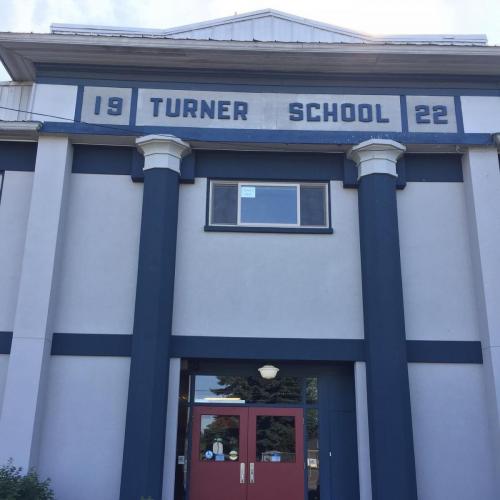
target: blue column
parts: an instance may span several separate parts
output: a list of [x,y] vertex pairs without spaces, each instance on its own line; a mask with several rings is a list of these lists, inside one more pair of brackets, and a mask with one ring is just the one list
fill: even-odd
[[410,398],[406,346],[396,195],[396,162],[406,148],[400,144],[389,140],[368,140],[352,148],[348,155],[358,166],[359,185],[358,192],[360,244],[362,272],[364,326],[366,345],[367,391],[370,444],[370,454],[373,500],[417,500],[417,495]]
[[137,140],[138,149],[145,155],[143,202],[131,361],[121,485],[120,500],[139,500],[143,497],[161,500],[167,403],[168,395],[169,353],[172,319],[176,249],[180,160],[189,150],[189,145],[174,136],[145,136]]

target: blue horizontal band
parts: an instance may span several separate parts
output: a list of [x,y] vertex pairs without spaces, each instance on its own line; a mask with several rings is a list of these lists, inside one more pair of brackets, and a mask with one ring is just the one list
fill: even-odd
[[[315,339],[232,337],[180,336],[172,335],[171,340],[171,357],[210,359],[263,359],[310,361],[365,361],[365,341],[360,339]],[[51,355],[96,356],[130,356],[132,339],[132,335],[108,334],[86,334],[54,333]],[[439,341],[409,340],[407,344],[408,362],[421,363],[460,363],[479,364],[483,362],[481,345],[480,341]],[[0,332],[0,353],[9,354],[12,332]]]
[[43,125],[41,131],[45,133],[82,134],[121,136],[139,136],[153,134],[172,134],[186,141],[214,141],[247,143],[310,144],[331,144],[344,145],[357,144],[368,139],[389,139],[406,144],[453,144],[476,145],[493,145],[493,139],[492,134],[470,133],[466,134],[442,133],[353,132],[323,131],[264,130],[253,129],[245,130],[237,129],[174,127],[138,126],[133,127],[113,125],[53,122],[46,121]]
[[214,226],[206,225],[203,231],[210,232],[232,232],[255,233],[271,233],[294,234],[333,234],[333,228],[325,228],[293,227],[289,228],[285,227],[262,227],[240,226]]
[[127,357],[131,355],[132,335],[112,334],[86,334],[64,333],[54,333],[53,336],[51,354],[54,355],[95,356],[106,356]]

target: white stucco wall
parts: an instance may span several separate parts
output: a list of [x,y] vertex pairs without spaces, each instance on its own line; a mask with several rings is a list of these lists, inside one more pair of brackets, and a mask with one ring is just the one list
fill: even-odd
[[57,287],[57,305],[54,323],[54,331],[68,333],[132,334],[142,203],[142,184],[133,183],[129,176],[122,176],[83,174],[71,174],[68,202]]
[[495,486],[495,474],[491,438],[491,431],[488,426],[486,395],[484,384],[484,369],[482,365],[426,364],[409,364],[409,372],[418,493],[419,500],[442,500],[446,499],[463,500],[498,500],[498,492]]
[[479,340],[473,273],[466,213],[464,183],[410,182],[403,191],[398,192],[398,213],[406,330],[407,338],[414,340]]
[[14,321],[26,233],[33,179],[33,172],[20,172],[6,171],[0,205],[0,331],[13,331]]
[[174,335],[316,338],[363,338],[363,331],[357,198],[357,191],[343,189],[341,182],[331,182],[333,235],[225,233],[204,232],[206,203],[206,178],[197,178],[195,185],[182,185],[179,206],[179,221],[173,326]]
[[111,500],[119,498],[129,372],[130,362],[127,358],[55,356],[51,358],[41,433],[40,451],[38,469],[41,476],[51,478],[57,500]]

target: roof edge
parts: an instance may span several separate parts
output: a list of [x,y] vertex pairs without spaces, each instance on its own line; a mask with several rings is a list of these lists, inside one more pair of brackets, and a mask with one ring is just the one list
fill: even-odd
[[273,9],[265,9],[256,11],[165,29],[144,29],[140,28],[58,23],[51,24],[51,34],[73,34],[92,35],[92,34],[113,36],[168,37],[172,35],[178,35],[185,32],[254,19],[257,19],[268,16],[297,23],[351,37],[358,38],[360,42],[373,43],[435,43],[458,44],[470,44],[487,45],[487,37],[483,34],[445,34],[421,35],[417,34],[407,35],[374,35],[341,27],[334,25],[297,16]]

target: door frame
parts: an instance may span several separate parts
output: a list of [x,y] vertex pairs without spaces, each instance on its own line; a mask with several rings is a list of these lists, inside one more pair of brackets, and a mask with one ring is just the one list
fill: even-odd
[[[180,441],[180,455],[184,455],[187,462],[187,477],[176,473],[176,483],[184,481],[185,486],[184,495],[174,500],[190,500],[190,462],[192,453],[193,411],[194,406],[237,408],[246,407],[253,408],[301,408],[304,412],[303,436],[304,458],[305,464],[307,459],[307,432],[305,416],[307,409],[317,409],[319,417],[320,471],[321,498],[360,500],[354,379],[354,363],[347,362],[319,363],[268,361],[280,367],[280,375],[305,378],[318,377],[318,404],[305,404],[305,398],[298,404],[262,404],[194,403],[194,383],[190,383],[191,377],[198,375],[255,375],[257,368],[262,365],[262,361],[197,359],[185,361],[185,366],[181,374],[181,383],[186,388],[180,395],[179,404],[187,408],[187,421],[178,421],[179,436],[184,436]],[[304,469],[304,500],[308,500],[307,465]],[[340,453],[330,453],[333,447],[339,450],[347,452],[348,460],[340,459]],[[185,426],[184,435],[180,429],[181,425]],[[344,421],[347,417],[347,426]]]

